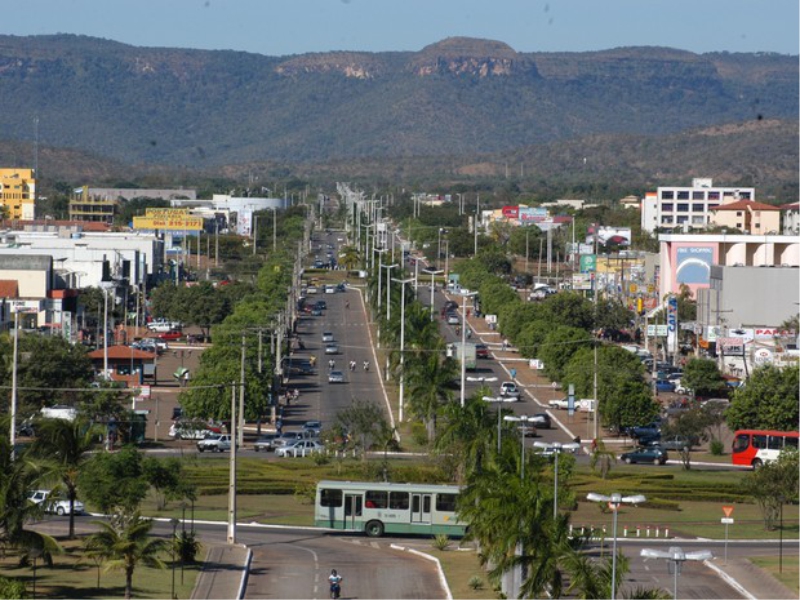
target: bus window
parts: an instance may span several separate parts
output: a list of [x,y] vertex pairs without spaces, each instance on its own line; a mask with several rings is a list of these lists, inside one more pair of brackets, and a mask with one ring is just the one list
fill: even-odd
[[750,443],[750,434],[738,434],[735,438],[732,451],[735,453],[746,451],[749,447]]
[[781,436],[774,436],[770,435],[768,438],[768,449],[773,450],[782,450],[783,448],[785,438]]
[[752,444],[753,448],[760,449],[766,449],[767,445],[767,436],[763,434],[756,434],[752,436]]
[[389,508],[393,509],[402,510],[408,510],[409,506],[409,494],[406,492],[391,492],[389,502]]
[[324,507],[341,507],[342,505],[343,494],[342,490],[332,489],[322,489],[320,493],[320,505]]
[[436,498],[436,510],[444,512],[455,512],[456,507],[457,494],[449,494],[437,493]]
[[388,505],[388,492],[384,491],[365,491],[365,508],[387,509]]
[[788,436],[784,438],[785,442],[785,446],[788,448],[793,448],[796,450],[798,447],[798,437],[788,437]]

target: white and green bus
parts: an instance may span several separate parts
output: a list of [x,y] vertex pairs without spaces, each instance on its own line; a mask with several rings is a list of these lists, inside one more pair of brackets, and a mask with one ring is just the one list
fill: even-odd
[[458,537],[465,535],[466,524],[458,520],[455,513],[457,500],[460,490],[458,486],[444,485],[368,482],[320,481],[317,486],[315,509],[315,526],[333,529],[364,532],[371,537],[379,537],[386,533],[435,535],[440,533]]

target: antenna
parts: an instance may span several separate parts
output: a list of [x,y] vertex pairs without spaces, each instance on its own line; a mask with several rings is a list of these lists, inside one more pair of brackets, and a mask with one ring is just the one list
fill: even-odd
[[39,136],[38,132],[39,118],[37,114],[33,119],[34,129],[34,176],[38,179],[38,140]]

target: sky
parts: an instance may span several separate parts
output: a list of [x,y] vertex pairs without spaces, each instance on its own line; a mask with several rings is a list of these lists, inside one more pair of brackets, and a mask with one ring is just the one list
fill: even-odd
[[503,41],[518,52],[591,51],[627,46],[665,46],[699,53],[720,51],[798,54],[800,21],[799,0],[29,0],[3,3],[0,33],[17,36],[64,33],[82,34],[140,46],[242,51],[274,56],[333,51],[416,51],[448,37],[463,36]]

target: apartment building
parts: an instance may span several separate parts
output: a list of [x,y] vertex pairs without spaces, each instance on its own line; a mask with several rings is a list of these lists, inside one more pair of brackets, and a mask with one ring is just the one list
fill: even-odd
[[7,218],[17,220],[33,220],[35,215],[36,181],[33,169],[5,168],[0,168],[0,205],[6,213]]
[[711,178],[694,178],[691,187],[659,187],[655,193],[648,192],[642,202],[641,221],[642,229],[651,233],[659,229],[681,230],[686,233],[704,229],[712,223],[713,211],[723,205],[745,200],[753,200],[755,196],[755,188],[735,188],[714,186]]
[[774,235],[781,232],[781,211],[780,207],[748,200],[741,200],[736,202],[721,205],[711,209],[712,215],[711,223],[717,227],[724,227],[729,231],[755,235],[770,234]]

